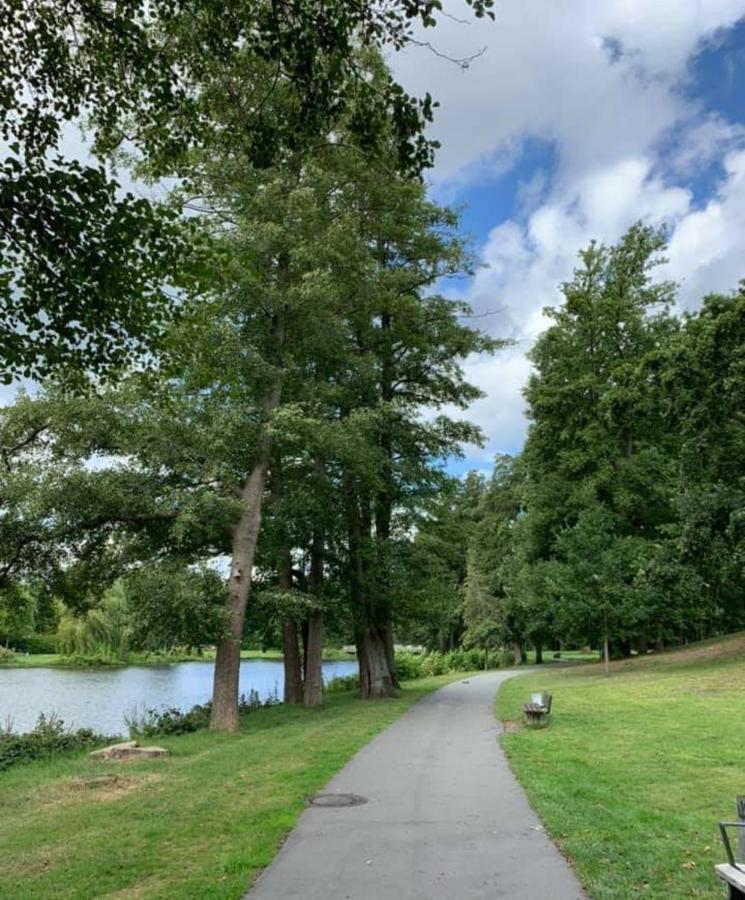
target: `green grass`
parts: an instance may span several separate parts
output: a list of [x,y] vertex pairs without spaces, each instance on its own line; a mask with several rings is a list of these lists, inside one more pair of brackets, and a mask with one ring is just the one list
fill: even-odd
[[[95,659],[88,664],[84,659],[72,658],[59,654],[15,654],[6,660],[0,660],[0,668],[37,667],[59,666],[73,668],[95,667],[100,665],[111,666],[144,665],[163,665],[189,661],[212,662],[215,657],[214,650],[207,650],[201,655],[190,653],[156,654],[148,653],[130,653],[126,660],[105,660]],[[275,660],[280,661],[283,657],[282,652],[277,650],[266,650],[249,649],[241,651],[241,658],[247,660],[256,659]],[[324,661],[354,660],[356,656],[341,649],[328,648],[323,651]]]
[[[426,693],[464,675],[460,673],[408,683],[396,700],[361,702],[351,693],[329,696],[325,707],[315,710],[275,707],[248,714],[240,735],[223,735],[205,731],[156,741],[173,752],[168,760],[109,764],[94,763],[85,755],[16,767],[0,776],[0,896],[22,900],[73,898],[240,898],[259,871],[267,865],[304,807],[305,798],[322,788],[356,751]],[[75,792],[69,784],[73,777],[99,772],[115,772],[121,779],[115,786]]]
[[713,863],[725,861],[716,822],[734,817],[735,796],[745,792],[745,633],[664,655],[613,664],[612,676],[606,679],[597,664],[551,670],[506,682],[497,698],[497,716],[505,721],[519,721],[522,705],[531,691],[546,689],[554,695],[551,726],[543,730],[523,729],[503,735],[503,744],[514,771],[550,833],[574,865],[594,900],[624,900],[638,896],[649,898],[720,898],[725,894],[713,872]]

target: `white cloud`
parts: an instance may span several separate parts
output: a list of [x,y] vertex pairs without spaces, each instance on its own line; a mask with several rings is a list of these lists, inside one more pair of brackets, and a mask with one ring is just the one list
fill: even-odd
[[[745,242],[745,154],[742,150],[745,128],[703,108],[680,90],[689,77],[689,62],[706,41],[715,40],[745,14],[745,0],[603,0],[572,0],[558,5],[555,0],[505,1],[498,5],[496,23],[465,25],[445,19],[426,37],[450,56],[466,56],[486,44],[487,50],[465,73],[420,47],[395,58],[396,73],[414,94],[429,90],[441,104],[432,133],[443,142],[433,177],[441,193],[468,185],[486,186],[518,157],[521,142],[532,137],[552,142],[554,162],[549,178],[541,172],[518,191],[516,218],[495,222],[481,251],[486,267],[473,280],[467,295],[478,312],[499,310],[483,320],[494,333],[518,339],[521,351],[468,363],[468,373],[490,396],[473,407],[470,415],[487,431],[490,452],[516,447],[525,428],[521,390],[530,368],[523,354],[547,323],[541,308],[559,301],[559,283],[571,276],[577,252],[593,238],[612,243],[636,220],[667,225],[672,234],[666,275],[682,281],[681,304],[689,307],[708,290],[729,290],[745,273],[740,251]],[[701,209],[686,181],[702,167],[721,160],[724,166],[718,190]]]

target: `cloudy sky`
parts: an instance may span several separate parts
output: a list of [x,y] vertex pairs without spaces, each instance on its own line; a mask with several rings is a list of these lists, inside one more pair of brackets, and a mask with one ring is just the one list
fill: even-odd
[[571,274],[578,250],[594,238],[612,243],[637,219],[669,227],[669,263],[663,275],[680,282],[680,307],[694,307],[705,292],[733,289],[745,273],[745,0],[496,0],[496,22],[466,22],[465,3],[452,0],[446,8],[452,14],[422,38],[449,57],[468,57],[486,48],[465,72],[425,47],[412,47],[392,60],[398,78],[417,96],[430,91],[440,104],[432,134],[443,143],[430,181],[437,200],[464,206],[463,223],[484,265],[475,278],[459,287],[478,312],[494,311],[481,322],[492,332],[515,340],[515,348],[491,359],[469,360],[468,374],[488,395],[471,409],[470,417],[481,425],[489,441],[484,449],[470,448],[466,467],[485,467],[496,451],[519,451],[526,430],[521,389],[530,368],[524,355],[545,324],[540,309],[558,301],[557,285]]

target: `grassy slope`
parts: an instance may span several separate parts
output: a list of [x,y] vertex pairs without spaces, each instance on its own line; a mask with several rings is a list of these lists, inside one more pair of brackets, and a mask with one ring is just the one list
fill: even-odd
[[[409,683],[397,699],[372,703],[360,701],[350,694],[331,695],[325,707],[314,711],[280,707],[250,713],[239,736],[228,736],[205,732],[156,741],[173,752],[169,760],[111,764],[92,763],[86,755],[14,768],[0,775],[0,895],[18,900],[54,898],[239,898],[260,869],[267,865],[304,806],[304,798],[318,791],[359,748],[424,694],[463,675],[455,674]],[[113,771],[120,775],[120,782],[111,788],[75,791],[69,786],[72,776]]]
[[503,743],[514,770],[546,826],[575,865],[594,900],[620,900],[640,895],[649,898],[721,898],[724,893],[713,873],[712,864],[725,861],[716,822],[734,817],[735,796],[745,791],[745,633],[657,657],[614,664],[610,680],[594,664],[533,675],[506,683],[497,699],[497,715],[504,720],[519,720],[521,707],[531,690],[548,689],[555,695],[551,728],[538,731],[525,729],[503,735]]

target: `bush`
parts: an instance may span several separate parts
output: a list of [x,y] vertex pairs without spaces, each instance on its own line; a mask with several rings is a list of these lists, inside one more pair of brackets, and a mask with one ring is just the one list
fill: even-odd
[[4,771],[14,765],[28,763],[41,758],[48,758],[57,754],[83,750],[108,742],[112,739],[98,734],[89,729],[69,730],[65,728],[63,720],[53,714],[46,716],[41,713],[33,730],[23,734],[14,734],[9,724],[0,731],[0,771]]
[[500,666],[506,668],[511,667],[515,665],[515,655],[513,651],[509,650],[503,650],[500,654]]
[[14,651],[4,646],[0,645],[0,663],[10,661],[15,655]]
[[56,654],[58,651],[57,639],[55,634],[32,634],[23,639],[24,648],[18,647],[29,654]]
[[53,654],[57,653],[57,640],[55,634],[31,634],[33,635],[22,636],[0,635],[0,644],[8,646],[11,650],[19,653],[40,654]]
[[355,690],[359,690],[359,677],[356,675],[350,675],[346,676],[339,676],[329,681],[325,688],[326,693],[334,694],[339,693],[343,693]]
[[414,654],[410,652],[405,652],[396,653],[395,661],[398,677],[402,680],[410,680],[423,677],[423,673],[422,664],[423,656]]
[[457,649],[444,654],[436,651],[432,651],[419,655],[408,652],[401,652],[396,655],[396,664],[399,677],[402,681],[445,674],[451,672],[463,672],[504,667],[514,664],[514,657],[506,652],[488,651],[473,649]]
[[[211,710],[211,701],[204,704],[198,704],[185,712],[175,707],[158,710],[151,708],[145,709],[141,712],[135,709],[125,719],[130,735],[133,739],[163,735],[179,735],[197,731],[208,727]],[[276,692],[263,702],[255,690],[251,690],[248,695],[242,695],[239,699],[239,713],[244,714],[262,708],[274,706],[280,703]]]

